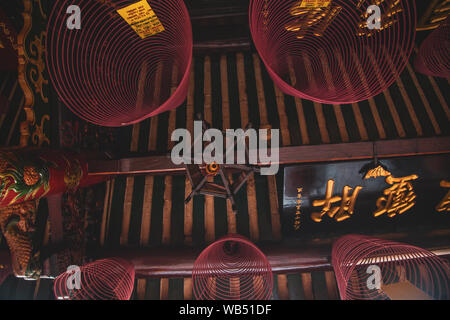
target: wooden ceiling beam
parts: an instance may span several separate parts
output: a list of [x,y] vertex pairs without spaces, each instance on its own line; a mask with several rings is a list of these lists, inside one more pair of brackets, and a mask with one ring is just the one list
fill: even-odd
[[[183,247],[159,247],[157,248],[122,248],[115,250],[104,250],[95,258],[112,257],[119,257],[131,262],[135,267],[136,278],[163,277],[167,278],[174,277],[191,277],[194,263],[203,248]],[[262,244],[258,246],[267,257],[274,273],[279,274],[332,270],[331,259],[332,244],[337,238],[331,238],[321,243],[303,242],[301,246],[293,245],[293,242],[267,245]],[[403,233],[374,235],[378,238],[402,242],[424,248],[445,259],[450,258],[450,244],[449,240],[450,230],[438,230],[417,236],[417,233]]]
[[[412,156],[440,154],[446,154],[450,153],[450,137],[433,137],[429,138],[404,139],[392,140],[386,140],[371,142],[363,142],[336,144],[315,145],[288,147],[284,147],[280,148],[279,160],[278,164],[285,165],[308,163],[327,162],[371,159],[375,156],[374,149],[378,158],[386,158]],[[89,162],[88,174],[95,175],[126,174],[149,174],[153,175],[176,174],[185,174],[185,169],[183,165],[174,165],[170,159],[170,155],[156,155],[152,156],[143,156],[126,158],[114,160],[93,161]],[[263,162],[258,165],[268,165]]]

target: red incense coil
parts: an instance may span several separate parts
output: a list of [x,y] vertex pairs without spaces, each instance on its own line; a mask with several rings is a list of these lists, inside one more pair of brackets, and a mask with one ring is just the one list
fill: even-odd
[[[133,291],[135,275],[134,266],[124,260],[117,258],[99,260],[80,267],[79,272],[80,285],[79,289],[75,288],[76,280],[74,280],[77,275],[72,272],[67,272],[57,277],[54,282],[54,293],[57,298],[63,300],[129,300]],[[73,284],[72,289],[68,284]]]
[[251,242],[242,236],[236,235],[228,235],[205,248],[194,263],[192,279],[193,283],[193,292],[197,300],[267,300],[271,298],[273,286],[273,277],[271,267],[265,255]]
[[415,61],[415,66],[416,70],[426,75],[448,78],[450,77],[450,15],[444,22],[426,38],[420,47],[418,54]]
[[[186,99],[193,45],[191,24],[187,10],[182,0],[167,0],[163,1],[147,0],[165,30],[142,39],[116,11],[137,2],[137,0],[57,0],[48,20],[46,45],[47,49],[47,63],[51,80],[61,100],[78,116],[94,124],[113,127],[133,124],[179,106]],[[70,5],[78,5],[81,13],[81,29],[70,30],[67,26],[67,19],[71,16],[65,12]]]
[[369,30],[365,25],[371,15],[365,13],[373,1],[363,0],[342,0],[322,1],[321,7],[305,7],[307,1],[283,0],[251,0],[249,12],[250,29],[257,50],[275,84],[286,94],[322,103],[335,104],[343,104],[356,102],[368,99],[380,93],[390,86],[400,75],[410,56],[415,38],[416,12],[414,2],[405,0],[382,0],[378,1],[381,12],[381,30]]
[[[415,288],[430,298],[435,299],[450,299],[449,282],[450,272],[448,263],[431,252],[414,246],[388,240],[384,240],[358,235],[348,235],[338,239],[333,245],[332,254],[332,263],[335,273],[340,295],[343,300],[382,300],[391,298],[383,289],[387,286],[401,283],[406,283]],[[380,277],[381,289],[369,287],[368,282],[372,283],[373,270],[369,270],[370,265],[379,267],[381,272]]]

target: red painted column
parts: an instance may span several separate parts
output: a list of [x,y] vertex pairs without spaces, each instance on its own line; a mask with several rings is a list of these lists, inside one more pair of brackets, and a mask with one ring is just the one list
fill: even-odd
[[109,179],[111,176],[92,176],[88,175],[88,166],[87,159],[93,157],[89,154],[77,153],[67,151],[43,149],[24,149],[16,150],[0,151],[0,207],[4,207],[52,195],[76,190],[77,188],[95,184]]

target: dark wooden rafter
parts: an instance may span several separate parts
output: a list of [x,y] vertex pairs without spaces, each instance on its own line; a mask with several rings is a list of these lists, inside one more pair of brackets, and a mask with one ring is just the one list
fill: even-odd
[[[162,277],[166,278],[177,277],[190,277],[192,274],[192,268],[195,260],[202,250],[201,248],[186,247],[182,248],[164,247],[157,248],[131,249],[131,248],[106,251],[101,253],[101,257],[114,256],[121,257],[133,262],[135,266],[136,277],[141,278]],[[307,243],[300,247],[286,244],[270,245],[261,244],[259,247],[266,255],[271,265],[273,272],[277,274],[332,270],[331,259],[331,250],[332,244],[335,239],[328,239],[317,244]],[[438,230],[419,236],[412,234],[406,234],[402,233],[377,235],[378,238],[392,240],[406,243],[428,249],[435,254],[446,259],[450,258],[450,244],[449,240],[450,230]],[[437,241],[440,245],[436,246]]]
[[[223,55],[226,52],[247,51],[252,50],[252,41],[248,29],[248,1],[236,0],[186,0],[189,9],[194,30],[195,41],[194,46],[194,52],[198,54],[212,54],[217,53],[222,54],[225,69],[221,71],[222,78],[225,74],[225,83],[227,75],[233,82],[233,74],[226,74],[227,60],[234,55]],[[144,230],[141,232],[140,241],[141,245],[145,246],[150,242],[148,241],[150,230],[150,220],[153,219],[159,223],[158,219],[151,218],[152,214],[156,217],[159,207],[154,208],[152,213],[152,198],[154,186],[154,179],[161,178],[152,176],[154,174],[159,174],[163,175],[172,174],[184,174],[184,168],[172,164],[169,157],[161,154],[153,156],[146,155],[141,158],[142,154],[138,157],[115,160],[93,162],[89,165],[93,174],[105,174],[103,167],[112,173],[125,174],[152,174],[145,177],[145,189],[140,191],[144,196],[142,208],[137,205],[137,212],[143,211],[142,226],[138,225],[139,230]],[[172,277],[178,275],[184,275],[177,270],[183,262],[189,261],[187,269],[178,269],[186,275],[186,279],[184,279],[185,293],[185,298],[189,299],[192,298],[192,289],[190,279],[189,267],[195,258],[198,251],[191,248],[179,248],[185,252],[186,256],[177,254],[175,249],[160,248],[160,249],[147,248],[140,251],[140,249],[132,250],[127,253],[131,256],[135,254],[132,260],[138,263],[138,277],[157,277],[162,276],[167,278],[161,279],[161,297],[167,297],[168,285],[167,277]],[[280,154],[280,164],[309,163],[327,161],[334,161],[360,159],[369,159],[373,157],[373,143],[369,142],[358,143],[332,144],[282,148]],[[310,251],[286,248],[286,250],[278,252],[274,254],[273,250],[278,250],[279,247],[267,247],[262,245],[262,249],[268,254],[270,260],[275,262],[274,270],[278,275],[282,276],[282,272],[290,273],[299,271],[302,272],[302,280],[305,287],[305,279],[309,279],[310,298],[314,298],[309,271],[316,270],[315,267],[326,270],[330,270],[331,266],[329,260],[330,250],[330,242],[323,243],[321,249]],[[378,156],[382,158],[390,157],[448,153],[450,148],[448,138],[410,139],[412,140],[384,140],[387,136],[379,132],[379,138],[383,140],[375,143]],[[111,200],[120,194],[120,178],[118,178],[115,185],[115,180],[108,182],[108,187],[111,192],[104,197],[110,201],[104,205],[110,207],[116,204]],[[156,134],[159,120],[161,124],[160,116],[152,119],[150,139],[148,150],[151,151],[156,150],[156,141],[160,138]],[[313,126],[307,116],[306,121],[301,122],[298,131],[304,130],[300,136],[303,144],[316,143],[321,143],[314,141],[309,142],[308,138],[314,137],[314,133],[308,133],[306,123],[308,124],[308,128]],[[192,213],[193,209],[192,201],[185,209],[185,223],[189,231],[189,220],[192,224],[192,216],[199,213]],[[435,243],[443,244],[450,239],[447,232],[444,236],[436,237],[433,235],[429,235],[429,240],[434,239],[431,246]],[[364,112],[364,107],[360,104],[354,104],[353,107],[358,109],[358,114],[355,110],[355,116],[358,121],[358,126],[361,126],[365,130],[363,119],[359,113],[359,107]],[[39,292],[38,296],[42,295],[43,291],[45,295],[51,292],[49,283],[44,287],[44,279],[41,285],[43,290],[39,290],[39,284],[36,288],[34,297]],[[122,232],[121,237],[121,245],[133,245],[132,243],[128,244],[125,240],[122,244],[122,237],[127,240],[128,231],[125,218],[121,220],[122,226],[122,231],[127,229],[127,233]],[[194,94],[192,91],[191,102],[188,98],[187,117],[193,114]],[[376,104],[372,98],[371,107],[375,118],[377,119],[380,102]],[[168,260],[165,264],[153,263],[153,262],[169,255],[173,258]],[[381,113],[381,119],[377,125],[378,131],[383,130],[385,116]],[[131,187],[130,197],[125,199],[134,200],[139,197],[139,191],[135,186],[134,193],[138,195],[137,197],[133,196],[133,189]],[[166,193],[170,196],[173,187],[168,188],[167,182],[171,177],[168,176],[164,181]],[[186,245],[192,245],[192,230],[185,233],[191,237],[186,236]],[[377,139],[377,135],[371,136],[369,131],[369,137],[361,132],[361,140]],[[145,296],[146,280],[141,278],[138,281],[144,280],[145,281],[137,284],[139,294],[139,288],[144,288],[144,298]],[[139,128],[145,128],[141,132],[141,137],[144,131],[149,129],[142,123],[132,131],[139,133]],[[295,103],[298,110],[302,109],[301,100],[296,98]],[[228,106],[228,87],[226,92],[222,97]],[[429,133],[439,135],[443,134],[439,131],[439,126],[436,124],[434,133]],[[110,228],[109,215],[109,211],[105,222],[106,228]],[[399,234],[389,236],[393,239],[404,241],[398,237],[403,236]],[[436,103],[430,102],[433,107],[430,118],[432,118]],[[304,257],[310,253],[312,260],[305,260]],[[420,97],[425,100],[430,97],[422,93]],[[175,202],[174,198],[169,197],[167,203]],[[132,179],[126,184],[132,186],[135,184]],[[163,227],[167,229],[167,222],[164,217]],[[236,108],[233,102],[230,102],[230,109]],[[284,96],[279,93],[280,101],[284,101]],[[150,254],[155,260],[146,260]],[[291,133],[297,131],[297,128],[289,129]],[[173,216],[179,215],[179,211],[175,210]],[[216,211],[216,219],[220,222],[219,215]],[[278,290],[280,290],[280,278],[278,278]],[[422,10],[418,10],[419,20],[421,15]],[[117,219],[113,218],[111,224],[116,223]],[[446,251],[439,250],[435,252],[440,254]],[[189,192],[188,181],[185,188]],[[421,91],[420,84],[415,86]],[[354,141],[358,139],[350,137],[350,140]],[[161,184],[155,184],[155,190]],[[133,234],[133,225],[129,229]],[[429,246],[423,246],[430,249],[436,249]],[[169,265],[171,261],[175,261],[174,265]],[[440,126],[445,130],[445,123]],[[233,88],[230,87],[230,91],[233,95]],[[427,5],[433,1],[425,1]],[[287,115],[286,119],[290,119],[291,115]],[[389,139],[395,138],[387,134]],[[130,212],[133,208],[128,204]],[[234,229],[236,229],[236,221],[234,221]],[[133,210],[131,216],[134,217],[135,213]],[[144,257],[139,261],[140,254]],[[299,120],[302,115],[299,110]],[[436,112],[439,124],[439,114]],[[119,210],[117,211],[121,215],[123,211]],[[345,121],[339,120],[340,125]],[[230,124],[223,127],[230,128]],[[6,1],[2,6],[8,5]],[[244,67],[242,68],[242,74],[244,74]],[[410,238],[405,238],[406,243]],[[411,76],[415,76],[411,70]],[[185,121],[190,123],[193,121],[187,120]],[[151,268],[146,264],[152,264]],[[298,143],[293,140],[292,144]],[[21,27],[16,29],[21,31]],[[138,135],[136,141],[140,139]],[[341,142],[345,142],[343,137]],[[145,146],[148,141],[144,141]],[[271,177],[275,182],[275,177]],[[152,226],[156,224],[152,221]],[[6,261],[10,261],[8,256]],[[296,259],[291,260],[292,256]],[[305,291],[305,297],[308,297]],[[221,81],[223,86],[224,80]],[[106,242],[109,246],[108,239]],[[240,29],[235,31],[232,29]],[[283,146],[290,145],[288,143]],[[18,3],[23,2],[19,0]]]
[[[336,144],[305,146],[285,147],[280,148],[279,161],[280,165],[307,163],[371,159],[375,156],[381,159],[387,158],[450,153],[450,137],[433,137],[431,138],[401,139],[395,140],[387,140],[371,142],[361,142]],[[184,165],[175,165],[170,160],[170,156],[166,155],[161,155],[157,156],[152,156],[120,159],[116,160],[95,161],[89,162],[89,174],[96,175],[123,174],[182,174],[186,171]],[[263,163],[259,163],[259,165],[268,165]],[[376,149],[376,155],[373,153]]]
[[418,20],[417,31],[422,31],[431,30],[437,28],[446,18],[450,12],[450,1],[446,0],[431,0],[427,8]]

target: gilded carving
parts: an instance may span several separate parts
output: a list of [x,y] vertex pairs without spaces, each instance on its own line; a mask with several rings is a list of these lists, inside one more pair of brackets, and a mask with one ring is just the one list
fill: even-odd
[[20,204],[9,206],[4,208],[0,208],[0,226],[11,253],[12,266],[14,274],[19,277],[24,277],[30,279],[38,279],[41,273],[40,254],[33,246],[32,236],[35,231],[37,205],[37,201],[29,201]]
[[41,147],[44,142],[45,142],[50,145],[50,141],[46,136],[44,132],[44,125],[45,121],[49,121],[50,119],[49,115],[45,115],[41,118],[41,122],[39,126],[36,123],[35,130],[32,136],[32,140],[33,144],[38,146]]
[[45,50],[44,46],[45,40],[46,32],[41,32],[40,36],[35,36],[34,40],[30,44],[30,53],[33,57],[29,57],[29,62],[34,66],[30,71],[30,79],[34,86],[36,94],[40,94],[41,98],[44,103],[48,103],[48,98],[44,94],[43,89],[43,85],[48,85],[48,80],[45,80],[44,77],[45,63],[43,57]]
[[[437,212],[446,213],[450,212],[450,191],[448,191],[444,198],[441,201],[436,207]],[[441,188],[445,188],[449,189],[450,187],[450,181],[444,180],[443,179],[440,183]]]
[[[3,32],[6,37],[9,41],[12,47],[16,50],[17,50],[17,38],[16,40],[13,34],[5,22],[0,22],[0,30],[3,30]],[[3,45],[0,40],[0,48],[4,48],[4,45]]]
[[379,198],[376,204],[378,209],[373,213],[374,217],[377,217],[386,213],[390,218],[394,217],[405,212],[414,206],[416,202],[416,195],[413,188],[412,181],[416,180],[419,178],[416,174],[404,177],[396,178],[392,176],[388,176],[385,181],[392,186],[389,188],[384,190],[384,196]]
[[34,95],[28,83],[26,73],[26,69],[28,62],[28,57],[25,46],[25,41],[31,29],[32,23],[31,12],[32,14],[32,5],[31,0],[23,0],[24,8],[23,16],[24,24],[22,29],[18,36],[17,42],[18,56],[18,82],[24,94],[25,101],[24,102],[24,109],[26,116],[26,120],[21,123],[20,128],[21,137],[20,138],[20,146],[24,147],[28,145],[28,140],[31,135],[29,127],[35,124],[35,114],[33,109],[34,103]]
[[69,191],[73,191],[77,189],[80,183],[81,179],[83,175],[83,171],[80,163],[79,160],[75,159],[75,161],[71,161],[64,157],[65,160],[67,164],[67,166],[65,170],[64,181]]
[[[326,190],[326,194],[325,199],[321,200],[313,200],[313,207],[322,207],[322,210],[319,212],[313,212],[311,215],[312,220],[316,222],[321,222],[324,215],[327,214],[330,218],[334,218],[338,222],[344,221],[352,216],[354,212],[355,203],[358,195],[362,187],[358,186],[354,189],[351,195],[349,194],[352,188],[348,186],[344,186],[343,191],[343,196],[333,196],[334,180],[328,180]],[[332,204],[340,201],[340,206],[332,206]]]
[[34,2],[35,2],[39,5],[39,9],[41,14],[44,19],[47,19],[47,17],[43,10],[41,0],[34,0]]
[[12,199],[8,201],[10,206],[14,204],[19,200],[23,200],[26,201],[33,198],[39,191],[43,190],[43,196],[50,191],[49,181],[50,179],[49,168],[51,164],[39,158],[32,161],[23,158],[10,152],[2,152],[0,155],[0,200],[7,199],[11,195]]
[[[30,56],[28,55],[26,45],[26,40],[32,28],[32,16],[33,4],[32,0],[23,0],[24,8],[23,16],[24,24],[22,29],[17,38],[18,64],[18,82],[24,94],[24,110],[26,118],[20,125],[20,147],[27,147],[32,136],[31,142],[40,146],[45,142],[49,143],[49,139],[45,135],[43,129],[43,125],[46,120],[49,120],[49,116],[45,115],[41,120],[41,125],[34,128],[34,132],[32,135],[32,129],[36,124],[35,104],[36,100],[35,93],[39,95],[43,103],[48,103],[48,99],[43,92],[43,86],[48,84],[48,80],[45,80],[44,75],[45,66],[44,57],[45,50],[44,46],[46,33],[42,31],[39,36],[35,36],[34,40],[30,42],[29,48]],[[34,0],[39,6],[42,16],[45,18],[40,0]],[[31,69],[27,75],[27,68]]]

